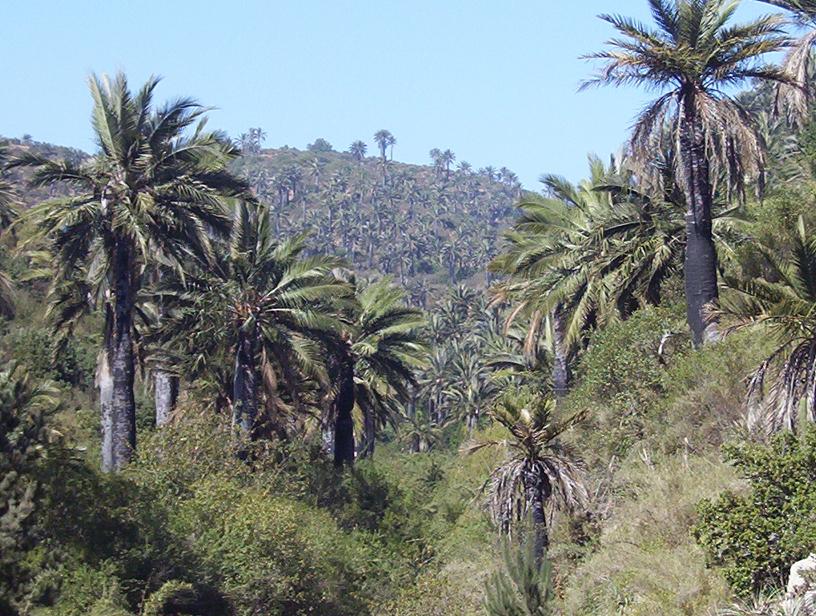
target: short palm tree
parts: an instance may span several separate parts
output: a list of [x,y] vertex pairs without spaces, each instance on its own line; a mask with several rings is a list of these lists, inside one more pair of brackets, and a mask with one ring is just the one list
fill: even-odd
[[511,433],[508,439],[500,441],[485,441],[469,446],[467,450],[473,452],[486,447],[503,447],[507,453],[506,459],[493,471],[486,487],[489,491],[489,508],[495,523],[507,534],[529,517],[533,526],[535,560],[540,563],[549,544],[546,506],[561,507],[571,512],[587,504],[588,497],[582,476],[582,465],[571,449],[559,440],[559,436],[581,420],[581,415],[574,415],[562,421],[556,420],[554,399],[546,399],[524,392],[505,395],[494,409],[491,416]]
[[746,24],[729,25],[739,3],[732,0],[649,0],[656,29],[619,15],[601,15],[622,37],[608,41],[609,49],[586,57],[603,61],[601,71],[584,85],[641,86],[662,94],[639,115],[630,141],[631,151],[646,173],[651,167],[653,153],[667,137],[676,141],[676,174],[686,199],[686,232],[685,279],[688,320],[694,344],[698,346],[717,337],[716,324],[707,315],[707,306],[718,300],[717,255],[712,234],[712,213],[715,185],[720,174],[725,175],[728,187],[741,193],[746,178],[757,177],[765,162],[764,146],[753,119],[729,92],[747,80],[786,83],[791,79],[780,69],[762,62],[766,54],[782,50],[787,43],[779,16],[764,17]]
[[365,157],[367,151],[367,147],[366,143],[360,140],[356,140],[349,147],[348,151],[353,157],[353,158],[359,162],[363,161]]
[[801,402],[805,400],[807,414],[810,421],[816,422],[816,236],[807,232],[803,221],[800,216],[790,258],[780,256],[776,247],[759,245],[759,250],[765,258],[767,274],[742,280],[730,278],[719,314],[733,320],[733,324],[724,331],[728,333],[748,327],[760,327],[775,340],[776,348],[762,363],[754,373],[749,383],[749,426],[756,432],[767,434],[781,429],[796,430]]
[[[72,186],[73,196],[45,201],[31,209],[27,216],[39,230],[36,237],[48,240],[56,260],[54,297],[63,313],[59,322],[69,328],[81,313],[75,300],[89,294],[104,310],[104,345],[100,355],[98,374],[102,412],[102,468],[107,471],[118,470],[130,460],[136,445],[134,383],[135,376],[134,321],[147,266],[162,265],[180,270],[190,258],[207,261],[215,257],[211,237],[227,228],[224,199],[246,194],[247,186],[228,171],[227,165],[239,152],[224,134],[205,130],[205,109],[192,99],[183,98],[156,108],[152,99],[159,79],[152,78],[134,95],[124,74],[119,73],[113,80],[92,76],[89,83],[93,101],[93,128],[100,152],[86,163],[78,165],[70,161],[52,161],[33,155],[23,155],[12,164],[35,167],[31,183],[40,186],[62,183]],[[82,287],[83,293],[66,292],[66,286]]]
[[[343,326],[336,309],[337,303],[351,299],[352,289],[333,275],[331,270],[343,264],[339,259],[323,256],[306,256],[306,236],[299,236],[280,242],[274,239],[268,209],[242,201],[236,204],[228,250],[218,258],[213,268],[198,275],[188,274],[163,323],[161,336],[182,350],[190,376],[204,376],[224,384],[221,358],[231,356],[233,367],[229,378],[231,389],[222,396],[231,403],[233,422],[246,436],[256,436],[263,427],[259,413],[259,397],[263,391],[269,413],[281,410],[280,390],[285,390],[295,405],[299,405],[300,387],[303,375],[325,382],[325,359],[327,345],[338,345]],[[273,424],[279,417],[267,417]]]
[[507,321],[508,327],[521,316],[527,317],[528,331],[525,347],[530,354],[543,331],[550,344],[553,388],[559,398],[566,391],[569,379],[569,359],[591,323],[601,324],[624,317],[639,306],[658,303],[664,281],[679,269],[684,244],[682,238],[682,209],[672,200],[670,192],[660,188],[651,191],[635,185],[631,172],[615,164],[608,168],[597,157],[590,157],[590,178],[576,186],[557,176],[544,176],[545,196],[529,194],[518,206],[521,213],[506,237],[506,249],[491,264],[491,270],[508,275],[506,280],[494,287],[495,301],[511,301],[512,308]]

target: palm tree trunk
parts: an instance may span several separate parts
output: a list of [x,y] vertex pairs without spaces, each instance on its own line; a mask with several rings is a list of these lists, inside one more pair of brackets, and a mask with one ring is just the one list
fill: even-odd
[[374,455],[376,432],[375,417],[370,408],[364,411],[363,442],[359,452],[360,458],[366,458]]
[[179,389],[179,377],[170,372],[161,368],[156,368],[153,373],[154,379],[154,387],[155,417],[157,426],[163,426],[169,421],[175,408],[178,397]]
[[552,313],[553,345],[553,362],[552,371],[553,391],[557,401],[564,398],[568,394],[570,375],[568,357],[568,351],[566,343],[566,316],[560,306],[554,309]]
[[536,567],[540,568],[543,562],[544,556],[549,546],[549,541],[545,509],[545,501],[548,496],[549,490],[549,485],[541,486],[538,474],[527,468],[524,472],[523,480],[525,488],[527,503],[530,509],[533,537],[534,558]]
[[239,331],[238,341],[235,360],[235,367],[233,381],[233,424],[239,427],[244,434],[251,436],[255,427],[257,412],[257,370],[254,344],[255,332],[253,327],[252,331]]
[[[130,247],[121,239],[115,247],[114,262],[114,290],[113,323],[106,341],[105,361],[107,365],[103,366],[101,382],[107,381],[104,387],[110,387],[109,392],[100,387],[103,417],[103,454],[102,469],[106,472],[118,471],[130,461],[136,446],[136,409],[134,393],[135,367],[132,336],[133,322],[133,266]],[[109,409],[104,408],[109,403]]]
[[686,223],[687,241],[685,259],[685,288],[687,304],[687,316],[694,346],[698,347],[717,338],[717,323],[706,317],[706,307],[716,303],[718,299],[717,276],[717,256],[712,231],[712,204],[713,198],[709,165],[705,151],[705,135],[696,110],[693,96],[687,96],[680,115],[680,154],[684,173],[683,184],[687,202]]
[[334,432],[335,443],[334,448],[334,464],[339,467],[353,464],[355,453],[353,422],[352,412],[355,403],[353,358],[351,356],[350,349],[345,350],[341,358],[338,372],[339,388],[334,404],[335,427]]

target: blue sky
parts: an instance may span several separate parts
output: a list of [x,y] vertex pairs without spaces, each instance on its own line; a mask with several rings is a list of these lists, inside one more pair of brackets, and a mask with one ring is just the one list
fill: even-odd
[[[476,167],[488,165],[511,167],[530,188],[543,171],[578,179],[583,175],[588,151],[604,155],[618,150],[636,113],[648,98],[633,90],[594,90],[578,94],[577,84],[593,70],[579,55],[599,49],[612,31],[595,16],[606,11],[647,18],[646,0],[490,0],[299,0],[284,1],[258,0],[140,0],[29,0],[0,3],[0,57],[4,58],[5,95],[0,96],[0,135],[17,137],[29,132],[35,139],[92,150],[89,120],[90,100],[84,80],[90,72],[126,71],[135,86],[153,72],[164,77],[159,97],[190,95],[219,109],[211,113],[211,124],[235,136],[250,126],[261,126],[268,132],[267,146],[288,145],[301,148],[321,136],[341,150],[357,138],[371,143],[374,131],[387,127],[396,137],[395,159],[426,163],[430,148],[449,148]],[[767,12],[765,5],[745,0],[739,14],[743,19]]]

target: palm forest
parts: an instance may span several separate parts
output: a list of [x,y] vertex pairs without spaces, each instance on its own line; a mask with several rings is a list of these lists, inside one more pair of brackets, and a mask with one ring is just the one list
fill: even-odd
[[582,97],[609,86],[637,90],[650,96],[615,155],[591,155],[580,183],[546,173],[533,191],[506,167],[475,168],[448,149],[433,148],[427,165],[400,163],[397,136],[384,129],[338,149],[321,137],[303,149],[266,147],[271,137],[260,126],[231,137],[207,125],[208,108],[194,98],[156,100],[157,78],[134,84],[122,73],[88,77],[94,154],[22,137],[3,139],[0,149],[0,614],[12,616],[537,615],[816,615],[816,571],[805,572],[803,585],[786,589],[791,566],[816,552],[816,8],[814,0],[743,0],[766,9],[763,17],[742,21],[735,0],[638,0],[651,14],[643,23],[624,14],[601,14],[609,40],[587,54]]

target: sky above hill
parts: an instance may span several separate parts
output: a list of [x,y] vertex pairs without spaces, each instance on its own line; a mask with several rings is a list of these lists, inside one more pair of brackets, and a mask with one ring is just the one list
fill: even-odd
[[[285,145],[301,148],[321,136],[341,150],[357,139],[364,139],[373,153],[372,134],[382,127],[396,135],[395,159],[426,164],[430,148],[450,149],[474,166],[506,166],[515,171],[527,187],[534,188],[541,173],[559,173],[575,181],[584,175],[588,151],[605,156],[617,150],[648,95],[630,89],[577,91],[580,81],[592,74],[592,66],[578,56],[600,49],[612,29],[595,15],[612,11],[648,19],[646,0],[531,0],[499,2],[494,0],[312,0],[308,1],[122,0],[29,1],[0,3],[0,50],[7,87],[0,99],[0,135],[19,137],[28,132],[37,140],[93,150],[89,120],[90,100],[85,80],[89,73],[125,70],[135,88],[151,73],[163,76],[159,99],[188,94],[213,107],[210,124],[235,136],[254,125],[267,131],[266,147]],[[745,0],[738,14],[742,20],[768,12],[765,4]]]

